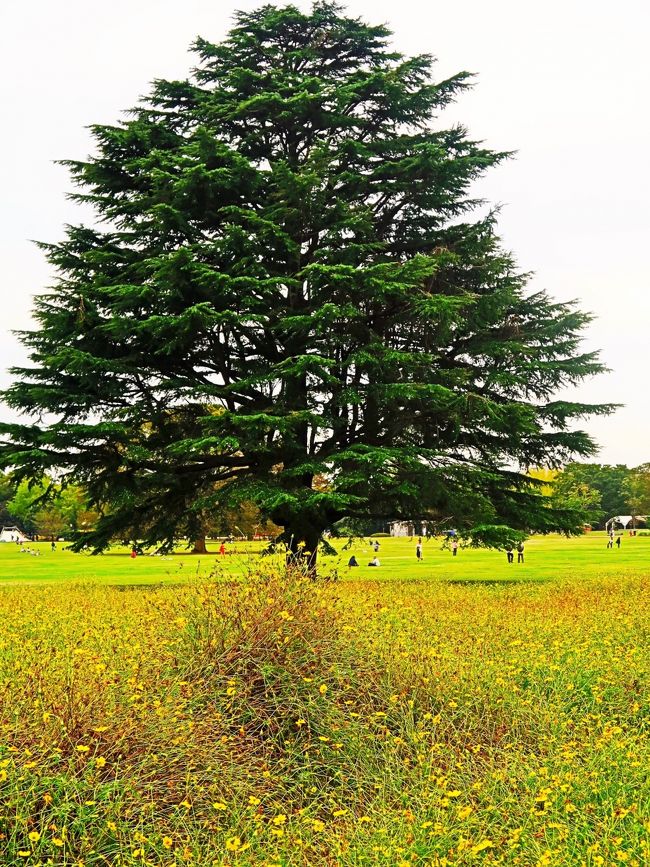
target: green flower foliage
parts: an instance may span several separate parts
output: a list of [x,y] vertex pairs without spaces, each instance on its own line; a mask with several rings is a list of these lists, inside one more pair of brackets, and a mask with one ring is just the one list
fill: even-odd
[[132,533],[152,543],[200,533],[208,511],[250,499],[278,524],[292,547],[315,551],[322,531],[345,517],[449,519],[467,536],[480,527],[523,529],[576,531],[582,516],[545,498],[523,470],[530,465],[555,465],[595,450],[587,434],[572,427],[577,416],[610,410],[554,400],[555,392],[603,369],[594,354],[580,351],[580,332],[590,318],[572,306],[526,290],[526,281],[495,235],[495,217],[471,197],[472,183],[508,155],[487,150],[461,127],[441,127],[437,115],[471,83],[468,72],[434,83],[430,56],[404,57],[388,46],[389,30],[351,18],[332,2],[316,2],[309,13],[267,5],[240,15],[223,43],[195,42],[198,65],[187,81],[156,80],[147,98],[116,126],[93,126],[96,153],[86,161],[67,161],[78,191],[72,197],[95,211],[94,226],[70,226],[62,243],[41,246],[60,277],[55,288],[36,297],[36,329],[22,334],[32,365],[14,369],[15,383],[4,395],[9,404],[47,423],[3,426],[2,460],[27,479],[51,471],[84,486],[104,514],[91,540],[99,551],[112,535]]

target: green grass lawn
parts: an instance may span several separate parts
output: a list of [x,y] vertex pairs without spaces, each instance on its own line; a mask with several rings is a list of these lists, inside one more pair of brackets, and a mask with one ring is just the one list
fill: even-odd
[[[638,575],[650,573],[650,537],[622,535],[621,549],[607,550],[605,533],[595,532],[571,540],[561,536],[534,537],[526,544],[524,564],[507,564],[505,552],[461,547],[455,559],[439,539],[424,539],[423,560],[418,563],[415,556],[415,539],[378,538],[380,568],[367,566],[373,554],[368,540],[355,540],[349,549],[344,549],[346,540],[332,540],[340,555],[321,558],[321,569],[325,574],[335,570],[342,580],[365,578],[377,580],[418,580],[498,582],[551,580],[566,577],[596,577],[614,573],[622,575]],[[211,545],[213,553],[198,556],[181,549],[166,557],[143,555],[132,560],[126,548],[115,548],[102,555],[76,554],[67,550],[62,542],[53,553],[48,543],[33,543],[29,546],[40,553],[38,557],[22,552],[12,543],[0,544],[0,584],[28,582],[88,581],[119,585],[142,585],[186,581],[215,572],[225,575],[240,576],[257,567],[264,544],[240,542],[227,546],[228,555],[218,556],[218,542]],[[360,568],[348,569],[347,562],[353,552],[356,556]]]

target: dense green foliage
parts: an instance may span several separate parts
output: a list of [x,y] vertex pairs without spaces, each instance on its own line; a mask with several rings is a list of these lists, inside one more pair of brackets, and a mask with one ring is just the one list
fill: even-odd
[[17,524],[22,531],[30,535],[54,538],[61,535],[82,534],[87,533],[95,527],[99,515],[89,507],[87,495],[79,486],[73,485],[63,487],[53,479],[44,476],[30,484],[25,480],[19,481],[17,477],[2,473],[0,477],[0,523],[4,525]]
[[555,493],[560,498],[569,498],[581,495],[587,507],[588,519],[602,528],[607,520],[613,516],[630,514],[637,515],[650,513],[650,467],[645,464],[631,469],[622,464],[612,465],[605,465],[593,463],[569,463],[556,478]]
[[622,485],[622,491],[627,501],[630,512],[633,516],[650,514],[650,464],[645,463],[635,468],[629,472]]
[[9,474],[0,472],[0,523],[4,526],[9,525],[14,523],[14,517],[11,513],[8,507],[9,502],[14,496],[15,486]]
[[93,127],[97,153],[87,161],[68,163],[79,192],[74,197],[95,209],[96,225],[69,227],[64,242],[43,246],[60,279],[56,288],[36,298],[37,329],[22,336],[31,353],[31,367],[14,369],[15,383],[4,396],[11,406],[52,420],[46,425],[6,425],[2,460],[27,479],[52,468],[85,487],[104,514],[91,538],[98,549],[126,530],[151,542],[200,536],[214,510],[250,500],[283,529],[291,548],[315,551],[322,531],[343,518],[412,518],[454,525],[477,542],[513,538],[517,529],[578,531],[583,515],[546,498],[524,470],[530,465],[556,465],[594,451],[589,435],[572,427],[576,418],[607,407],[588,407],[553,398],[558,389],[601,371],[597,358],[579,350],[581,330],[589,318],[575,308],[526,291],[526,280],[498,242],[493,213],[483,213],[471,196],[471,183],[506,157],[472,141],[462,127],[445,128],[436,121],[441,110],[470,84],[466,72],[433,84],[430,56],[404,57],[388,46],[389,31],[348,17],[334,3],[317,2],[310,13],[270,6],[241,15],[224,43],[196,42],[199,65],[187,81],[156,81],[148,98],[121,123]]

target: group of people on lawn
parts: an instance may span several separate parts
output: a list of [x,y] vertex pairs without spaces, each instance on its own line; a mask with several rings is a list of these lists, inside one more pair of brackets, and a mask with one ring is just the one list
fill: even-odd
[[[381,565],[377,556],[380,546],[379,541],[375,540],[370,543],[375,554],[367,566],[377,567]],[[520,541],[516,547],[518,563],[524,563],[524,543]],[[422,538],[419,536],[416,548],[416,558],[419,562],[423,560],[423,555]],[[450,543],[450,547],[453,557],[457,556],[459,545],[457,540],[454,536]],[[514,550],[512,545],[506,546],[507,562],[514,563]],[[348,567],[358,567],[359,564],[354,553],[348,561]]]

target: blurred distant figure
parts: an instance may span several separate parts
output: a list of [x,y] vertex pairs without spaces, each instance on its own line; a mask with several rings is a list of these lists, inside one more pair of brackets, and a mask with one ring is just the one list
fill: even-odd
[[417,542],[416,549],[416,557],[418,561],[422,560],[422,545],[421,540]]
[[348,563],[348,567],[358,567],[358,563],[355,556],[356,555],[352,555],[349,560]]
[[131,559],[135,559],[137,556],[137,551],[135,547],[135,545],[131,550],[131,551],[130,555]]
[[53,553],[56,549],[56,544],[53,540],[51,543],[51,550]]
[[523,542],[519,542],[517,546],[517,562],[520,563],[524,563],[524,546]]
[[221,555],[225,555],[226,553],[226,551],[225,544],[222,542],[219,548],[219,554]]
[[458,541],[454,538],[451,544],[452,554],[454,557],[457,556],[458,546]]
[[513,563],[514,561],[514,556],[513,549],[511,545],[510,545],[506,547],[507,561],[509,563]]
[[621,546],[621,538],[619,535],[616,539],[616,545],[619,550]]
[[375,556],[368,564],[370,566],[376,567],[380,566],[380,562],[378,559],[376,555]]

